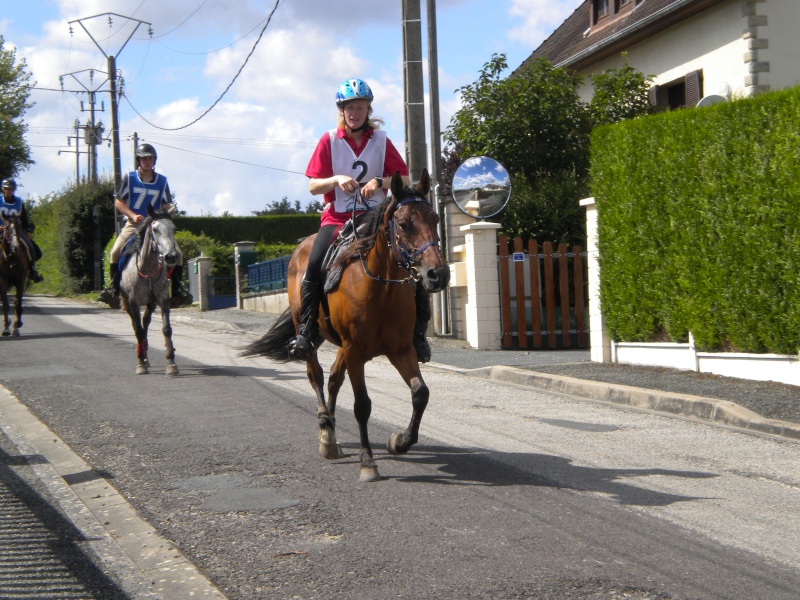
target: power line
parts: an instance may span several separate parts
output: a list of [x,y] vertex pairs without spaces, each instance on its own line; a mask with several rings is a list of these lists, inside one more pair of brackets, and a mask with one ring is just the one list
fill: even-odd
[[265,24],[260,33],[251,50],[236,74],[223,92],[206,111],[189,123],[180,127],[172,128],[167,128],[156,125],[145,118],[132,104],[126,94],[122,95],[137,115],[148,124],[157,129],[165,131],[175,131],[187,128],[200,120],[213,110],[231,88],[242,72],[244,68],[253,54],[263,35],[270,23],[273,16],[280,4],[282,0],[276,0],[275,4],[267,19]]
[[305,173],[284,169],[266,166],[239,160],[204,153],[168,145],[162,142],[159,142],[159,146],[165,147],[202,156],[235,163],[262,168],[265,169],[279,171],[292,174],[305,175]]

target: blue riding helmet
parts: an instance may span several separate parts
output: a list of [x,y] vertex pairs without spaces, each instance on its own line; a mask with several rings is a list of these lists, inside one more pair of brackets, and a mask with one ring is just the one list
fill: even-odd
[[362,99],[372,102],[374,97],[370,87],[365,81],[356,78],[354,79],[348,79],[342,82],[339,86],[336,93],[336,103],[338,108],[348,101]]

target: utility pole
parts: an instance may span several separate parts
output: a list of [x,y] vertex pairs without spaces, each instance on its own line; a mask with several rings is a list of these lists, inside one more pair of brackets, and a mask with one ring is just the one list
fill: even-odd
[[[85,127],[80,125],[80,121],[77,118],[74,123],[75,136],[74,137],[76,143],[75,146],[75,150],[61,150],[57,152],[59,156],[63,153],[75,153],[76,157],[76,185],[80,183],[80,162],[79,157],[82,152],[88,154],[88,151],[81,151],[79,146],[80,138],[80,130]],[[72,147],[72,137],[67,137],[68,146]]]
[[[438,226],[440,239],[443,252],[447,253],[447,224],[446,215],[441,194],[442,184],[442,169],[438,69],[438,52],[436,14],[436,0],[427,0],[427,41],[428,51],[430,135],[431,161],[431,175],[433,182],[433,192],[434,207],[440,218]],[[438,310],[434,310],[434,320],[440,334],[444,335],[449,333],[448,320],[448,289],[440,293]]]
[[[73,23],[79,24],[107,60],[107,72],[109,84],[111,111],[113,159],[114,165],[114,185],[117,189],[121,182],[121,166],[120,153],[117,79],[116,58],[114,54],[108,54],[84,24],[95,19],[103,17],[107,20],[109,28],[113,25],[113,16],[135,23],[130,33],[116,53],[117,57],[141,25],[147,25],[149,36],[153,35],[152,27],[150,23],[115,13],[109,12],[71,21],[69,21],[71,36],[73,32]],[[115,208],[115,222],[117,233],[119,233],[120,225],[118,216]]]
[[420,0],[402,0],[402,6],[404,73],[405,103],[406,136],[407,146],[407,160],[412,181],[418,181],[427,162],[426,155],[424,101],[421,29]]
[[[96,93],[106,81],[101,82],[97,87],[94,87],[94,69],[85,69],[60,76],[61,88],[64,89],[64,77],[71,77],[86,90],[89,96],[89,105],[90,119],[84,128],[85,138],[84,140],[88,148],[88,163],[89,179],[93,184],[97,184],[98,180],[97,167],[97,152],[96,148],[98,144],[102,143],[104,129],[102,122],[96,125],[95,118]],[[76,76],[88,72],[89,74],[89,87]],[[81,102],[81,111],[86,112],[82,100]],[[104,104],[101,104],[101,111],[104,111]]]

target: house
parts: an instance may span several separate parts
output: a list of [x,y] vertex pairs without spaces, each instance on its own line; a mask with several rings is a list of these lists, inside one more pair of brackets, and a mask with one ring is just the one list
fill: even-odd
[[800,0],[584,0],[574,12],[525,62],[544,57],[557,67],[566,68],[587,76],[580,93],[583,100],[589,102],[593,92],[590,76],[612,68],[617,69],[625,65],[621,53],[626,51],[629,64],[641,72],[654,76],[654,86],[651,90],[651,102],[660,107],[678,108],[695,105],[704,97],[749,97],[763,91],[783,89],[800,83]]

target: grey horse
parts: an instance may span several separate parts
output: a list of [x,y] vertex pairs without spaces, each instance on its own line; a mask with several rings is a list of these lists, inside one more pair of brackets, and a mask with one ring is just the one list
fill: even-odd
[[165,339],[166,357],[166,375],[178,375],[178,369],[175,363],[175,349],[172,342],[172,330],[170,322],[170,275],[178,260],[179,255],[175,241],[175,227],[170,210],[165,208],[155,211],[151,206],[148,210],[149,217],[140,225],[137,237],[125,253],[124,263],[121,270],[120,294],[123,301],[123,306],[130,317],[137,342],[136,351],[138,362],[135,374],[149,374],[148,347],[147,332],[156,305],[160,308],[162,316],[162,331]]

